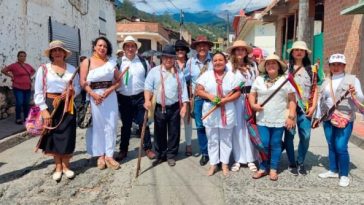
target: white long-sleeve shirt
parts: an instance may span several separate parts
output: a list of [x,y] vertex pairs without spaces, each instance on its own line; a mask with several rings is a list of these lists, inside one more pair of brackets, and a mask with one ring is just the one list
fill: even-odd
[[[51,67],[51,63],[46,63],[48,64],[45,64],[47,70],[46,77],[46,92],[49,93],[60,93],[64,92],[68,83],[76,69],[75,67],[69,64],[66,64],[66,69],[64,75],[61,77],[58,75],[56,73]],[[35,79],[34,92],[35,90],[34,96],[34,100],[35,104],[39,106],[41,110],[44,110],[48,108],[47,104],[46,106],[45,98],[43,90],[43,68],[42,66],[38,68]],[[78,73],[73,80],[73,84],[76,96],[80,93],[81,89],[79,82],[79,78]]]

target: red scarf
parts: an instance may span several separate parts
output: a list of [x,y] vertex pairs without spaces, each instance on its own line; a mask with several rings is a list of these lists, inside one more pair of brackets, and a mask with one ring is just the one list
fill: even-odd
[[[224,97],[222,84],[223,82],[223,80],[226,74],[226,72],[224,72],[224,73],[221,77],[217,76],[217,74],[214,70],[214,74],[217,86],[217,95],[221,100]],[[220,106],[221,114],[221,119],[223,127],[226,127],[227,123],[227,119],[225,107],[226,106],[222,105]]]
[[[163,66],[160,67],[160,71],[161,89],[161,97],[162,109],[162,113],[166,113],[166,97],[165,93],[164,80],[162,72]],[[178,98],[179,104],[180,109],[182,106],[182,88],[178,73],[177,69],[174,67],[172,68],[175,73],[175,77],[177,81]],[[170,71],[165,70],[168,72]]]

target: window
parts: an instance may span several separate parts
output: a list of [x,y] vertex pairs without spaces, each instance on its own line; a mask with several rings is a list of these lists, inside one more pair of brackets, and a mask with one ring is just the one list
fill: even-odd
[[151,40],[147,39],[138,39],[138,40],[141,44],[141,46],[139,50],[138,51],[139,55],[140,54],[146,51],[151,50]]
[[78,28],[73,28],[71,27],[53,20],[49,16],[49,42],[55,40],[60,40],[64,42],[67,48],[71,51],[72,51],[72,55],[66,60],[67,62],[68,63],[76,67],[79,65],[79,60],[81,44],[80,39],[80,32]]
[[99,27],[100,25],[99,31],[99,35],[102,36],[106,36],[106,16],[104,11],[100,10],[99,15]]

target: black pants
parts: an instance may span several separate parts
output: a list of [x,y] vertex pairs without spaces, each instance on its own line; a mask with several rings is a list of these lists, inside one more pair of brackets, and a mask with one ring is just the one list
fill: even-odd
[[[154,131],[155,149],[157,153],[157,158],[162,159],[166,158],[171,159],[175,157],[178,153],[180,137],[180,114],[179,102],[174,104],[166,107],[166,112],[162,114],[162,108],[160,104],[156,105],[154,117]],[[166,137],[168,133],[168,138]]]
[[[125,96],[118,93],[117,95],[119,107],[119,110],[123,126],[122,126],[121,130],[121,134],[120,151],[128,151],[129,141],[130,140],[132,123],[133,121],[140,126],[139,127],[141,131],[144,116],[145,112],[145,108],[143,107],[144,101],[144,93],[142,92],[138,94],[131,96]],[[150,133],[149,126],[147,126],[145,132],[144,141],[143,150],[152,149],[151,137]]]

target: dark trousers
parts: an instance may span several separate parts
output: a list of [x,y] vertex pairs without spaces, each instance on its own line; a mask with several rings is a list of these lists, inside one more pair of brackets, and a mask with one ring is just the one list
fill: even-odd
[[[162,114],[162,108],[160,104],[156,105],[154,117],[154,131],[155,149],[157,153],[157,158],[162,159],[168,158],[169,159],[173,159],[178,153],[180,137],[180,113],[179,102],[174,104],[166,107],[166,112]],[[168,133],[168,138],[167,136]]]
[[[123,126],[122,126],[121,130],[121,134],[120,151],[128,151],[129,141],[130,140],[132,123],[133,121],[139,125],[140,131],[142,128],[144,115],[145,113],[145,109],[143,105],[144,103],[144,93],[142,92],[132,96],[125,96],[118,93],[117,95],[119,107],[119,110]],[[151,136],[148,124],[145,131],[144,142],[143,146],[144,150],[152,149]]]
[[24,119],[27,118],[29,110],[30,99],[31,95],[31,90],[24,90],[16,88],[13,88],[13,92],[15,97],[15,104],[16,116],[16,120],[21,120],[22,118],[21,114],[23,110],[23,113]]

